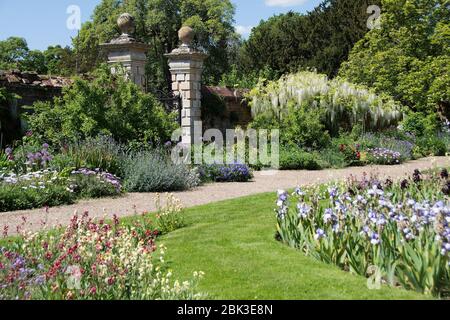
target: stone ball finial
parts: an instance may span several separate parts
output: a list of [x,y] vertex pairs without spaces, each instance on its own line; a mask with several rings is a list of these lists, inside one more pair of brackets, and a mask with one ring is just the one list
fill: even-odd
[[193,29],[192,28],[188,26],[185,26],[181,28],[178,33],[179,38],[183,45],[186,46],[190,47],[191,43],[192,44],[194,37],[195,34]]
[[124,13],[119,16],[117,23],[123,35],[128,35],[133,33],[135,28],[135,20],[133,16],[128,13]]

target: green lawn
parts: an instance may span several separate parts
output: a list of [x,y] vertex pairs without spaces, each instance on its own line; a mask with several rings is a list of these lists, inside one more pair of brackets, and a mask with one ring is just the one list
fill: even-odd
[[385,287],[381,290],[368,290],[365,279],[340,270],[336,267],[319,262],[302,254],[301,252],[279,243],[274,239],[276,222],[275,214],[272,210],[276,194],[263,194],[187,209],[186,213],[188,226],[163,237],[159,240],[167,246],[167,258],[176,278],[181,279],[189,278],[193,271],[202,271],[206,274],[200,285],[200,290],[214,299],[424,299],[424,296],[413,292]]

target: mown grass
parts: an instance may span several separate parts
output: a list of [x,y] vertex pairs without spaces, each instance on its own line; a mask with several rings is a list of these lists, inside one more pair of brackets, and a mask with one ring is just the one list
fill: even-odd
[[379,290],[368,290],[366,279],[343,271],[334,266],[319,262],[275,240],[276,219],[273,210],[276,194],[263,194],[186,209],[185,215],[189,226],[162,237],[159,241],[167,245],[167,258],[176,278],[188,278],[193,271],[202,271],[206,274],[200,285],[200,290],[209,294],[211,299],[423,299],[427,297],[414,292],[386,287]]

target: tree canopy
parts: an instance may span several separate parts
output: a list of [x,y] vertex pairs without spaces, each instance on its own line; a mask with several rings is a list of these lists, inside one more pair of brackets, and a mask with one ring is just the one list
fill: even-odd
[[367,21],[370,16],[367,12],[369,5],[380,5],[379,0],[326,0],[310,13],[304,15],[292,12],[272,17],[266,21],[262,21],[259,26],[253,29],[249,39],[244,44],[241,52],[242,68],[245,73],[256,70],[260,70],[268,67],[280,75],[302,69],[314,68],[319,72],[332,76],[336,75],[342,62],[347,59],[348,54],[355,43],[363,37],[368,30]]
[[353,82],[364,84],[373,87],[376,91],[388,93],[414,111],[422,112],[426,114],[435,113],[437,107],[448,116],[450,105],[450,0],[383,0],[383,9],[381,19],[381,27],[371,31],[360,41],[356,45],[352,51],[348,61],[343,64],[340,74]]
[[25,39],[17,37],[11,37],[3,41],[0,41],[0,70],[4,70],[19,69],[25,71],[33,71],[42,74],[70,75],[75,72],[75,58],[72,51],[69,47],[63,48],[59,45],[55,46],[50,46],[46,51],[34,50],[30,50]]

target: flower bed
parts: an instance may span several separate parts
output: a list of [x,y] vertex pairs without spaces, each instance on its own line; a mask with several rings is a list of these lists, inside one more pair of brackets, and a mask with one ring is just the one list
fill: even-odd
[[10,243],[7,248],[0,248],[0,299],[43,299],[68,300],[79,299],[83,300],[128,299],[134,300],[175,299],[195,299],[201,297],[196,291],[196,284],[203,274],[196,271],[191,280],[185,282],[173,281],[171,272],[164,261],[164,247],[157,244],[158,231],[154,230],[146,218],[129,226],[124,226],[116,216],[113,222],[93,221],[86,213],[81,216],[75,215],[63,233],[51,234],[35,234],[24,236]]
[[393,151],[389,149],[385,148],[375,148],[373,149],[369,149],[368,152],[368,158],[369,162],[376,164],[387,165],[391,165],[400,164],[402,161],[402,156],[400,152]]
[[201,179],[202,181],[225,182],[246,182],[250,181],[253,177],[253,173],[251,169],[247,165],[243,164],[239,164],[235,163],[237,164],[221,165],[217,164],[205,165],[200,166],[199,170]]
[[315,187],[303,190],[298,187],[291,198],[286,191],[279,191],[276,211],[278,219],[278,235],[281,240],[324,262],[335,264],[345,270],[382,282],[437,296],[448,294],[450,287],[450,205],[448,199],[444,193],[448,187],[448,173],[424,177],[417,169],[411,178],[397,183],[389,180],[382,182],[374,177],[366,177],[359,181],[353,178],[343,184]]
[[11,172],[0,174],[0,212],[13,210],[30,209],[38,207],[53,206],[73,203],[76,199],[83,198],[92,198],[104,196],[112,196],[119,195],[122,191],[120,181],[117,177],[108,173],[99,170],[93,171],[86,169],[77,170],[70,173],[64,172],[59,172],[47,169],[37,171],[29,172],[22,174],[16,174]]

